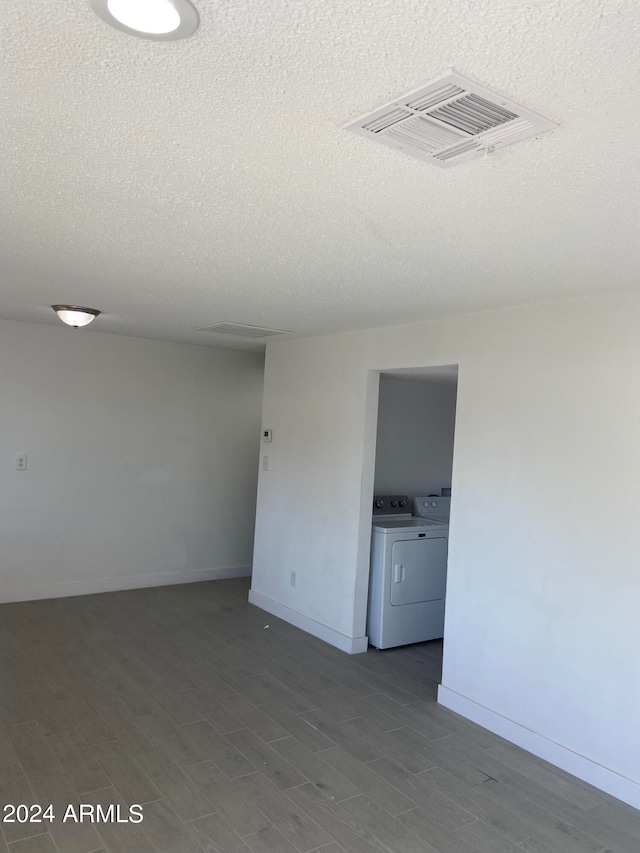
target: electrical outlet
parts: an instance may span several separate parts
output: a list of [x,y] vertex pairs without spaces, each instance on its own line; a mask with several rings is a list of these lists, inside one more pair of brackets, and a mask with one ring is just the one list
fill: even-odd
[[291,571],[290,576],[290,585],[293,587],[297,586],[296,585],[296,573],[295,571]]
[[15,460],[15,467],[14,465],[16,471],[22,471],[27,470],[27,457],[26,453],[21,455],[16,455]]

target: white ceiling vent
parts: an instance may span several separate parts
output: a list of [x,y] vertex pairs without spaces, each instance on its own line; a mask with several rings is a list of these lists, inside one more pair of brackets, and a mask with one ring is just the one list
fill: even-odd
[[279,335],[292,334],[288,331],[271,329],[250,325],[228,322],[219,323],[199,328],[198,331],[207,331],[248,338],[256,339]]
[[490,151],[552,129],[556,124],[455,72],[451,72],[428,85],[410,93],[344,126],[348,130],[442,167],[449,167],[484,155],[486,151]]

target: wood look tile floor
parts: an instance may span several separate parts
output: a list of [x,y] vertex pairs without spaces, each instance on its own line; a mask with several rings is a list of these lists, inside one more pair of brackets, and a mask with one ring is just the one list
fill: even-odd
[[[435,704],[442,648],[439,642],[350,657],[247,604],[248,581],[239,579],[0,606],[0,803],[52,804],[57,817],[53,823],[3,823],[0,853],[379,853],[639,853],[640,814]],[[62,823],[66,804],[81,805],[120,805],[123,817],[132,803],[143,805],[143,823]]]

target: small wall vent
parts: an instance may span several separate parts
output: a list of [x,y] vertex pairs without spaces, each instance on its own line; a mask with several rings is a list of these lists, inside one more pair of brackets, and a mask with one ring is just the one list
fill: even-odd
[[273,336],[291,334],[289,331],[270,329],[251,325],[228,322],[223,322],[199,328],[198,331],[207,331],[248,338],[258,339]]
[[348,130],[441,167],[453,166],[482,156],[488,152],[557,127],[555,123],[499,95],[456,72],[450,72],[429,85],[416,90],[344,126]]

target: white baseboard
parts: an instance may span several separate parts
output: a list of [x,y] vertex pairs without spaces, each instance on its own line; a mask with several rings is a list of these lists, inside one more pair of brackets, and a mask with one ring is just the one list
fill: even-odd
[[640,810],[640,784],[588,759],[553,741],[441,685],[438,690],[438,702],[442,705],[569,773],[635,808]]
[[257,592],[250,590],[248,599],[250,603],[270,613],[341,650],[351,654],[366,652],[368,647],[368,637],[351,638],[332,629]]
[[63,581],[58,583],[29,585],[0,588],[0,603],[64,597],[131,589],[179,584],[230,578],[251,576],[251,566],[236,566],[195,570],[177,571],[94,579],[85,579],[74,581]]

